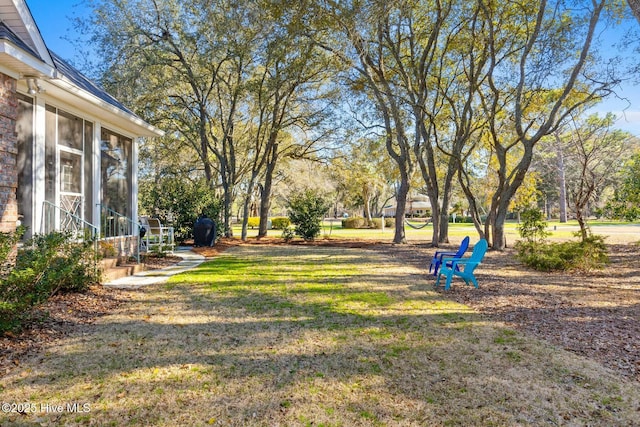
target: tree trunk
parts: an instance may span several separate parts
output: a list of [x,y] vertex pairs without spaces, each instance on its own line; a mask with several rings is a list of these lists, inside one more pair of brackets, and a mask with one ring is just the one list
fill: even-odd
[[260,219],[258,237],[259,238],[267,236],[267,229],[270,210],[272,186],[273,184],[273,176],[276,166],[278,158],[278,146],[275,144],[272,152],[266,167],[263,189],[261,196],[260,213]]
[[585,219],[583,215],[582,208],[578,206],[576,206],[576,218],[578,223],[580,227],[580,233],[582,241],[583,242],[587,241],[588,235],[588,228]]
[[395,231],[393,243],[400,244],[407,244],[404,223],[407,197],[410,187],[408,177],[405,171],[401,171],[401,182],[396,197],[397,204],[396,206]]
[[243,216],[241,236],[241,241],[247,241],[248,233],[248,221],[250,214],[250,204],[254,189],[255,185],[255,181],[258,174],[254,171],[249,182],[246,195],[244,199],[243,208]]
[[364,216],[367,221],[367,224],[371,225],[372,224],[371,203],[371,198],[370,194],[366,194],[365,196],[363,209],[364,211]]
[[241,240],[246,242],[248,235],[248,220],[250,215],[250,211],[249,207],[250,203],[251,193],[248,193],[245,197],[243,205],[243,216],[241,236]]
[[639,24],[640,22],[640,0],[628,0],[628,3],[633,13],[638,21]]
[[233,232],[232,227],[231,218],[233,214],[231,209],[232,209],[233,200],[232,191],[232,186],[228,184],[223,184],[224,192],[224,231],[225,237],[233,237]]
[[558,175],[559,195],[560,223],[567,223],[567,203],[566,184],[566,180],[564,158],[558,135],[556,135],[557,143],[557,159]]
[[507,245],[504,227],[506,217],[507,209],[499,209],[494,218],[492,226],[492,248],[501,251],[505,249]]

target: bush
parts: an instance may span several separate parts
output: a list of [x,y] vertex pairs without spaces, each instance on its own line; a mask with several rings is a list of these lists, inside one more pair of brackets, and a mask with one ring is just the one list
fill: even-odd
[[[220,225],[220,215],[223,204],[221,200],[204,180],[194,181],[188,180],[181,176],[168,176],[155,180],[142,180],[139,189],[139,197],[140,215],[149,215],[153,217],[158,217],[165,226],[174,226],[175,240],[180,242],[193,236],[193,227],[197,217],[202,214],[216,222],[216,233],[218,238],[224,233],[224,229]],[[169,223],[167,216],[171,212],[174,219]]]
[[[382,229],[382,218],[373,218],[372,221],[373,225],[371,226],[376,229]],[[384,218],[385,224],[385,228],[391,228],[395,226],[395,219],[393,218]]]
[[368,227],[367,221],[363,218],[354,216],[355,217],[344,218],[342,221],[342,228],[347,229],[355,229],[364,228]]
[[272,228],[275,229],[280,229],[284,230],[288,228],[291,224],[291,220],[287,217],[275,217],[273,218],[272,219]]
[[284,228],[283,229],[282,234],[282,238],[286,241],[284,242],[289,242],[293,240],[295,234],[293,229],[289,226],[288,226]]
[[546,230],[548,224],[544,218],[544,213],[538,209],[526,209],[521,214],[521,223],[518,227],[519,235],[528,242],[542,242],[550,235]]
[[331,205],[322,197],[311,190],[305,190],[305,191],[293,194],[289,199],[287,205],[289,209],[289,216],[291,223],[295,225],[295,232],[307,241],[312,240],[320,234],[321,228],[321,220]]
[[259,227],[260,219],[259,217],[249,217],[247,221],[247,226],[253,229],[254,228]]
[[16,245],[24,233],[25,227],[20,226],[15,232],[4,233],[6,232],[0,232],[0,281],[8,274],[15,261],[16,251],[15,253]]
[[546,231],[547,225],[542,212],[537,209],[527,209],[521,213],[522,222],[518,227],[519,234],[524,240],[516,242],[515,246],[518,252],[517,258],[531,268],[541,271],[572,270],[581,270],[586,271],[602,268],[609,262],[603,236],[593,235],[588,236],[586,240],[557,243],[548,243],[544,240],[551,234]]
[[556,243],[551,243],[528,241],[517,241],[516,248],[518,252],[518,259],[528,266],[538,271],[576,270],[587,271],[603,268],[609,261],[607,254],[603,236],[591,235],[584,242],[580,241],[576,241]]
[[36,235],[30,240],[26,242],[24,248],[19,250],[15,265],[6,276],[0,285],[0,331],[12,329],[18,326],[28,315],[31,308],[45,301],[56,293],[69,292],[78,292],[86,290],[90,283],[99,282],[99,272],[96,267],[96,260],[93,242],[86,242],[80,243],[73,241],[69,235],[64,233],[55,232],[47,235]]

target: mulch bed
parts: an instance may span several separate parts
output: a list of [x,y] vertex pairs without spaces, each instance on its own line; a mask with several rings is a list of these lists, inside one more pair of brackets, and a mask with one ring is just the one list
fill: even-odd
[[100,285],[93,285],[84,293],[72,293],[55,295],[46,302],[35,309],[29,321],[25,323],[23,329],[17,334],[8,332],[0,336],[0,375],[9,370],[9,365],[19,365],[22,357],[33,355],[38,353],[42,345],[63,337],[81,325],[88,325],[94,322],[98,317],[106,315],[122,304],[126,302],[126,298],[122,293],[113,291]]
[[[515,259],[513,250],[508,249],[504,252],[489,252],[482,267],[477,270],[480,288],[466,287],[462,281],[456,281],[446,293],[447,297],[470,306],[490,320],[503,322],[508,326],[528,333],[574,353],[597,360],[602,364],[630,378],[640,381],[640,245],[608,245],[612,264],[601,271],[586,273],[542,273],[527,269]],[[58,295],[37,309],[33,318],[22,332],[0,336],[0,372],[4,372],[10,364],[19,364],[21,357],[38,352],[41,345],[59,338],[80,325],[89,325],[98,317],[106,314],[127,301],[127,291],[106,289],[101,286],[91,286],[87,293]],[[319,240],[303,243],[295,240],[292,244],[360,248],[381,251],[401,262],[424,269],[426,281],[431,279],[427,274],[428,261],[435,250],[426,244],[394,245],[387,243],[356,240]],[[281,238],[251,239],[245,243],[232,239],[223,239],[214,247],[193,248],[208,259],[214,257],[230,247],[242,244],[285,244]],[[147,268],[161,268],[179,261],[176,256],[147,261]]]
[[[509,327],[526,332],[564,349],[592,359],[630,378],[640,381],[640,245],[607,245],[611,263],[604,270],[589,272],[562,272],[546,273],[528,269],[515,259],[515,252],[512,248],[501,252],[489,251],[482,266],[476,270],[479,283],[478,289],[466,285],[459,279],[453,282],[450,291],[438,290],[450,298],[471,307],[491,320],[503,322]],[[434,250],[426,245],[401,246],[397,245],[378,248],[406,263],[427,269],[429,261]]]

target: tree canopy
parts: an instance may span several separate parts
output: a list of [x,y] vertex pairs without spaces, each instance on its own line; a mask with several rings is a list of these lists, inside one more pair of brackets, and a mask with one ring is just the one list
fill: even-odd
[[[104,84],[150,122],[167,131],[167,137],[146,144],[141,151],[147,179],[154,181],[167,174],[205,180],[211,191],[223,199],[223,223],[227,235],[232,235],[231,221],[235,214],[244,220],[243,239],[251,206],[259,205],[260,235],[264,236],[278,175],[286,172],[288,158],[322,162],[348,154],[351,158],[329,164],[350,169],[352,176],[336,187],[363,199],[349,203],[371,217],[371,201],[392,188],[397,208],[394,242],[404,243],[404,216],[407,200],[418,190],[427,195],[431,203],[434,245],[448,241],[448,216],[454,209],[468,212],[478,232],[500,250],[504,245],[504,225],[508,212],[530,199],[535,182],[528,174],[540,141],[564,127],[568,120],[614,93],[626,70],[618,66],[623,59],[601,51],[603,28],[620,24],[627,4],[621,0],[580,2],[579,8],[570,0],[532,0],[516,3],[487,0],[303,1],[292,4],[278,0],[94,0],[94,19],[86,29],[105,58]],[[382,141],[384,150],[370,148],[363,141]],[[380,180],[381,165],[394,171]],[[347,146],[360,147],[360,151],[343,149]]]

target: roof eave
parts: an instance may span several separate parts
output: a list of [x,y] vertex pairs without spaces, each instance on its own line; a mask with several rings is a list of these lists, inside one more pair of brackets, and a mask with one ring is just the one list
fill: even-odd
[[50,84],[87,102],[97,107],[101,110],[110,113],[117,118],[126,121],[131,131],[142,137],[159,137],[164,136],[164,132],[152,125],[146,122],[137,116],[126,112],[102,100],[95,95],[91,94],[67,81],[64,77],[61,76],[55,79],[49,80]]
[[3,60],[1,64],[5,64],[6,72],[17,78],[21,78],[28,76],[51,79],[56,78],[58,74],[55,68],[43,62],[39,59],[32,56],[32,55],[17,47],[7,40],[0,40],[0,56]]
[[64,92],[56,95],[69,94],[87,103],[95,108],[87,108],[100,118],[106,113],[112,117],[110,121],[141,137],[157,137],[165,135],[163,131],[147,123],[137,116],[110,104],[70,82],[53,67],[49,65],[6,40],[0,40],[0,71],[17,79],[32,77],[39,78]]

